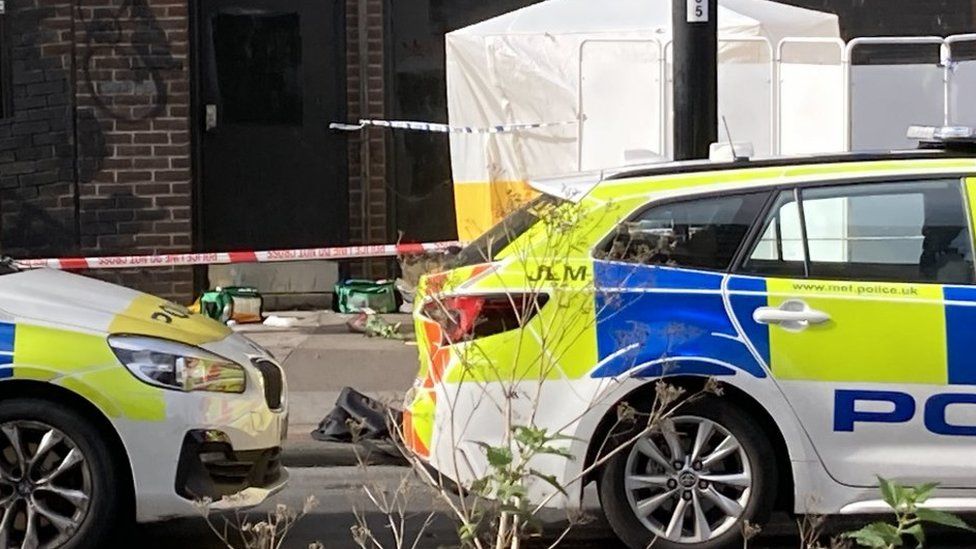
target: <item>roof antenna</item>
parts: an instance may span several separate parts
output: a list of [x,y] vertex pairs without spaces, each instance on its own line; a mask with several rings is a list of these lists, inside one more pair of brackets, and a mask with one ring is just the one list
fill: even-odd
[[744,160],[743,158],[739,157],[735,150],[734,144],[726,117],[723,114],[722,121],[726,134],[729,146],[732,153],[733,161],[736,162]]

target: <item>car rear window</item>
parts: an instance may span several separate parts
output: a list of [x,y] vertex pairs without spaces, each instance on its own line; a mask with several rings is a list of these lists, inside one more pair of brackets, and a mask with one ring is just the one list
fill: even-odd
[[455,259],[454,266],[458,267],[494,261],[497,255],[539,221],[541,215],[564,203],[566,200],[550,195],[542,194],[517,209],[460,251]]
[[713,270],[727,269],[764,203],[769,192],[762,191],[755,193],[716,196],[650,206],[630,220],[619,225],[612,239],[597,257],[606,260],[633,263]]

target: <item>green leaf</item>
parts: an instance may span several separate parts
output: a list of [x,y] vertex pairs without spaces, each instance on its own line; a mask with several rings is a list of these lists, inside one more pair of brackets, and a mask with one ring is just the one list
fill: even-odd
[[513,459],[513,455],[511,449],[507,447],[496,447],[490,446],[482,442],[475,442],[484,449],[489,465],[496,469],[506,467],[512,463]]
[[859,545],[873,548],[884,549],[890,546],[901,547],[902,541],[898,532],[897,528],[889,524],[881,522],[877,522],[868,525],[856,531],[845,533],[843,537],[854,540]]
[[914,490],[916,491],[915,498],[917,503],[923,503],[931,496],[934,491],[939,485],[939,483],[932,482],[934,483],[927,483],[919,486]]
[[547,454],[560,456],[568,459],[573,460],[575,456],[567,449],[549,446],[543,446],[537,450],[537,454]]
[[877,549],[887,549],[888,545],[879,535],[872,531],[866,529],[866,527],[858,531],[846,533],[843,537],[854,540],[859,546]]
[[903,533],[913,536],[917,542],[918,548],[923,548],[925,541],[925,536],[924,531],[920,523],[916,523],[910,527],[903,530]]
[[916,516],[923,521],[962,529],[970,531],[976,531],[958,516],[943,511],[926,508],[918,508],[916,511]]
[[469,491],[476,494],[483,495],[487,494],[489,485],[489,478],[482,478],[474,481],[470,484]]
[[902,546],[902,541],[901,536],[897,527],[887,523],[881,522],[877,522],[868,526],[868,528],[873,528],[888,543],[895,546]]
[[524,500],[527,493],[525,487],[520,484],[509,483],[507,482],[498,486],[496,490],[496,496],[498,501],[503,502],[509,502],[517,499]]
[[896,482],[892,482],[891,485],[893,491],[896,504],[893,508],[900,510],[906,506],[914,503],[914,491],[910,488],[908,488]]
[[486,456],[489,462],[492,467],[500,468],[505,467],[511,464],[513,460],[512,451],[508,448],[504,448],[498,447],[496,448],[490,448],[486,450]]
[[558,482],[555,475],[547,475],[540,472],[534,469],[530,469],[530,474],[544,481],[564,495],[568,495],[566,491]]
[[531,426],[515,426],[513,433],[513,438],[524,447],[535,449],[544,445],[552,439],[546,429],[538,428]]
[[458,529],[458,533],[459,537],[462,542],[467,542],[472,540],[476,537],[477,533],[477,524],[461,524]]
[[881,494],[883,499],[887,505],[893,509],[897,509],[899,503],[896,494],[894,485],[883,477],[878,476]]

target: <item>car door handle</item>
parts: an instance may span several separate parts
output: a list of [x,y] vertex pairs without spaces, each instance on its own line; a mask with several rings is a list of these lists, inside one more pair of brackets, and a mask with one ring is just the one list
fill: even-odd
[[830,320],[830,315],[822,311],[810,308],[806,303],[800,300],[789,300],[776,307],[761,307],[756,309],[753,314],[753,319],[759,324],[774,324],[791,331],[800,331],[811,325],[823,324]]

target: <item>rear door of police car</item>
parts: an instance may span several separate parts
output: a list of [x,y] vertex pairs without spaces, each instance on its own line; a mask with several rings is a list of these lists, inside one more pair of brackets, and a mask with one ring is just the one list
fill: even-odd
[[800,419],[830,475],[841,483],[857,486],[874,486],[877,474],[905,482],[940,481],[947,486],[976,488],[976,477],[972,473],[972,450],[976,435],[976,297],[971,216],[966,206],[973,184],[958,176],[805,185],[781,189],[742,255],[727,287],[731,307],[757,354],[761,355]]

